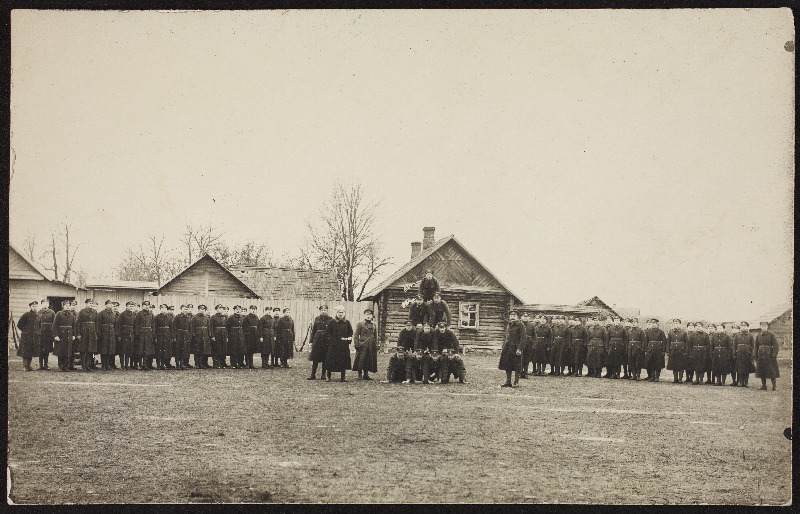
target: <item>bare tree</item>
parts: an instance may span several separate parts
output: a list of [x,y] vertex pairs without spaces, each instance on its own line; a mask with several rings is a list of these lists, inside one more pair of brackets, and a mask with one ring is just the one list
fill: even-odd
[[185,226],[186,230],[181,241],[185,246],[187,251],[188,263],[194,262],[194,259],[212,251],[221,243],[222,234],[218,230],[213,224],[195,226],[188,222]]
[[52,264],[50,265],[44,264],[45,269],[54,273],[54,280],[59,280],[59,272],[57,236],[57,230],[51,230],[50,234],[51,236],[50,241],[50,245],[42,257],[42,258],[50,256]]
[[60,241],[64,244],[65,254],[65,265],[63,275],[63,282],[68,283],[70,282],[71,274],[73,267],[74,260],[78,250],[83,243],[79,243],[72,248],[70,242],[70,233],[71,223],[66,223],[65,221],[63,235]]
[[253,241],[247,241],[244,245],[231,246],[223,241],[216,244],[209,252],[212,256],[222,264],[227,267],[239,265],[250,266],[256,266],[275,267],[277,263],[270,248],[265,243],[257,243]]
[[364,198],[364,192],[360,184],[353,184],[346,186],[337,181],[334,185],[333,194],[330,199],[321,206],[315,223],[307,222],[309,233],[299,258],[301,262],[313,268],[333,271],[339,281],[343,300],[355,301],[355,291],[359,290],[358,300],[367,285],[379,270],[392,264],[391,258],[379,256],[383,247],[374,232],[375,213],[380,202],[367,202]]
[[165,234],[158,235],[150,234],[146,244],[140,244],[136,247],[129,247],[122,263],[116,268],[118,277],[122,280],[131,280],[154,281],[160,286],[165,282],[167,278],[175,274],[182,268],[182,264],[170,249],[164,247]]
[[31,260],[35,262],[37,261],[36,241],[36,237],[35,233],[29,233],[23,243],[23,250],[26,256]]

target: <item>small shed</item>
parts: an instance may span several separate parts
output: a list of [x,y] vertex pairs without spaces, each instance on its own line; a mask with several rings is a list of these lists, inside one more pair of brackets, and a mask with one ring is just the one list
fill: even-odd
[[340,285],[333,272],[310,270],[248,266],[230,266],[230,272],[246,284],[262,298],[268,300],[285,299],[334,301],[342,299]]
[[150,299],[159,289],[157,282],[145,281],[132,281],[118,280],[98,279],[87,282],[86,286],[88,297],[92,298],[102,306],[106,300],[119,302],[123,308],[127,301],[133,301],[137,303]]
[[28,258],[9,241],[9,312],[17,319],[29,309],[28,304],[32,301],[39,301],[46,298],[50,300],[54,311],[61,310],[61,302],[66,299],[75,300],[79,291],[74,285],[51,279],[51,274],[36,263]]
[[205,254],[158,289],[157,294],[161,296],[187,296],[259,298],[259,295],[240,279],[210,255]]
[[598,309],[598,315],[603,317],[614,316],[622,316],[607,304],[601,300],[597,295],[589,299],[579,302],[577,306],[593,307]]
[[569,317],[579,317],[585,325],[587,317],[599,315],[599,309],[595,307],[575,305],[543,304],[524,304],[522,305],[515,305],[515,309],[521,314],[526,312],[530,317],[534,316],[543,315],[550,318],[555,315],[561,315]]

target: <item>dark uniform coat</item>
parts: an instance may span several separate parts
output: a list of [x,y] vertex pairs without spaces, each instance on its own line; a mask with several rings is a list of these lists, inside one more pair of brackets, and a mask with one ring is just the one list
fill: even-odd
[[687,363],[689,352],[689,336],[688,332],[679,327],[673,327],[668,334],[668,342],[667,346],[668,350],[668,356],[667,369],[673,371],[684,371],[687,367]]
[[444,321],[449,327],[452,323],[452,315],[448,305],[444,300],[437,302],[433,301],[430,306],[431,317],[428,321],[432,328],[435,328],[439,322]]
[[691,334],[689,339],[691,346],[689,355],[690,363],[690,367],[696,374],[704,374],[707,370],[711,355],[710,340],[708,334],[704,332],[696,331]]
[[17,354],[21,356],[25,359],[29,359],[39,355],[39,344],[38,317],[37,313],[30,310],[19,318],[17,324],[17,328],[21,331],[21,335]]
[[172,332],[175,340],[174,344],[173,353],[175,358],[185,362],[189,357],[192,338],[191,334],[192,324],[192,316],[188,313],[181,312],[174,316],[172,324]]
[[715,332],[710,335],[712,362],[712,372],[717,376],[725,375],[731,373],[731,364],[733,355],[731,338],[727,333],[721,332]]
[[605,328],[598,324],[593,324],[587,330],[587,355],[586,364],[589,369],[600,370],[604,366],[605,360],[606,338]]
[[245,353],[245,345],[243,327],[244,316],[239,313],[235,313],[226,319],[226,326],[228,337],[228,355],[241,355]]
[[659,371],[665,367],[665,355],[667,342],[667,338],[662,329],[656,327],[645,330],[644,335],[645,358],[644,363],[647,370]]
[[570,362],[579,370],[585,363],[587,355],[587,330],[581,325],[577,325],[569,328],[571,349]]
[[73,354],[73,339],[75,335],[75,326],[74,319],[69,311],[63,310],[56,313],[54,321],[54,337],[58,337],[59,341],[54,341],[54,354],[59,357],[66,358],[70,358]]
[[628,346],[627,359],[629,372],[639,373],[644,366],[644,331],[638,326],[633,326],[628,329]]
[[415,304],[410,305],[409,312],[409,318],[414,326],[424,323],[428,314],[427,307],[423,304]]
[[357,323],[353,338],[354,345],[357,351],[353,368],[358,371],[373,372],[377,372],[377,334],[375,324],[371,321],[364,321]]
[[79,339],[77,346],[77,351],[82,352],[97,353],[97,329],[96,325],[97,317],[97,310],[88,307],[83,309],[78,313],[77,324],[77,335]]
[[436,292],[440,292],[440,287],[438,281],[434,276],[430,280],[424,277],[420,282],[418,289],[419,295],[422,297],[423,301],[429,301],[433,300],[433,297]]
[[143,309],[136,314],[134,321],[134,338],[135,342],[133,355],[141,357],[147,356],[155,354],[154,337],[154,316],[148,309]]
[[328,340],[326,335],[328,327],[333,320],[333,318],[327,314],[321,314],[315,318],[312,326],[311,337],[311,351],[308,359],[313,362],[324,362],[327,351],[327,346]]
[[295,339],[294,320],[289,316],[284,314],[278,321],[275,327],[276,333],[276,354],[279,359],[292,359],[293,357]]
[[[457,377],[461,377],[463,372],[465,372],[465,368],[463,360],[459,354],[462,351],[456,335],[452,330],[448,328],[442,333],[437,329],[435,332],[436,345],[442,353],[439,359],[439,375],[442,382],[446,384],[449,380],[450,373],[454,373]],[[451,351],[456,353],[446,353],[446,351]]]
[[116,352],[116,344],[115,313],[110,309],[103,309],[97,316],[96,324],[98,341],[98,352],[102,355],[114,355]]
[[242,329],[244,333],[244,354],[252,354],[260,352],[260,342],[259,319],[257,315],[251,312],[245,316],[242,322]]
[[115,327],[115,333],[117,340],[117,345],[116,349],[118,355],[133,355],[135,345],[134,330],[134,325],[136,313],[132,311],[125,310],[118,315]]
[[274,342],[274,319],[270,312],[261,317],[259,321],[259,330],[261,335],[260,348],[260,352],[265,356],[271,355]]
[[533,343],[534,347],[533,358],[534,364],[539,364],[543,365],[547,364],[548,356],[548,350],[550,345],[552,333],[551,327],[546,324],[533,324]]
[[397,348],[403,348],[408,351],[413,351],[414,347],[414,343],[416,335],[416,330],[412,328],[411,329],[403,328],[400,332],[398,337]]
[[627,332],[623,326],[615,324],[611,326],[607,332],[607,337],[608,351],[606,359],[606,364],[607,368],[611,368],[614,372],[618,372],[620,366],[626,362],[627,358]]
[[45,308],[40,310],[38,314],[39,332],[39,351],[40,355],[45,355],[53,352],[53,342],[54,336],[53,325],[55,317],[55,312],[49,308]]
[[155,338],[155,355],[167,361],[172,358],[172,323],[169,314],[165,312],[155,316],[153,321]]
[[191,353],[198,355],[212,355],[212,351],[210,341],[210,336],[211,324],[210,317],[203,313],[199,312],[192,317],[190,328],[191,340]]
[[780,377],[777,361],[778,349],[778,343],[775,335],[771,332],[762,330],[755,338],[754,354],[756,358],[756,376],[759,378],[776,378]]
[[733,350],[735,353],[735,370],[737,374],[737,379],[751,373],[755,371],[753,363],[753,356],[754,338],[752,334],[748,332],[738,332],[733,335]]
[[569,328],[565,325],[557,324],[552,327],[552,333],[550,349],[550,355],[549,362],[553,370],[557,369],[559,370],[568,364],[569,359],[568,355],[569,351],[568,346],[569,348]]
[[212,338],[211,345],[212,355],[219,356],[223,356],[228,354],[228,345],[227,318],[223,313],[219,312],[210,317],[210,337]]
[[521,371],[521,355],[516,355],[517,349],[522,350],[525,340],[527,336],[524,325],[520,320],[510,322],[507,326],[499,363],[498,368],[502,370],[511,371]]
[[353,329],[349,320],[345,319],[340,320],[335,318],[328,326],[328,344],[325,362],[326,370],[330,372],[339,372],[352,369],[351,363],[349,346],[353,336]]

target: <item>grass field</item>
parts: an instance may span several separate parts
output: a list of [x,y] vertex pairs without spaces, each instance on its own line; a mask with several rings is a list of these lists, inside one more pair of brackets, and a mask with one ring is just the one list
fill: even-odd
[[[679,385],[664,381],[656,383],[586,378],[531,377],[517,389],[498,389],[505,375],[496,369],[497,357],[471,354],[465,358],[470,384],[404,385],[357,381],[353,373],[348,383],[307,381],[310,364],[301,353],[291,369],[91,372],[23,372],[20,358],[10,357],[8,379],[8,462],[14,480],[10,498],[16,503],[285,502],[363,503],[378,502],[451,502],[709,504],[784,504],[791,501],[791,441],[783,436],[792,418],[791,363],[783,363],[777,392],[758,391],[754,376],[749,388]],[[388,356],[380,355],[378,378],[383,378]]]

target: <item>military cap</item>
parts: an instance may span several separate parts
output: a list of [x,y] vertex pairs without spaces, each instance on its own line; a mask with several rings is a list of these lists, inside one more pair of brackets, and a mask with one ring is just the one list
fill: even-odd
[[373,314],[373,310],[371,309],[365,309],[364,312],[364,314]]
[[167,310],[174,311],[175,309],[174,305],[170,305],[167,308],[169,309]]
[[229,311],[229,307],[227,306],[223,306],[223,309],[227,311],[228,309]]
[[695,326],[695,323],[691,321],[687,321],[687,324],[686,322],[687,327],[690,326]]
[[639,319],[635,317],[634,318],[630,318],[630,320],[629,321],[633,323],[639,323]]
[[65,305],[70,305],[71,303],[71,301],[69,300],[64,300],[61,302],[62,306]]
[[186,307],[191,309],[195,307],[194,306],[193,304],[186,304]]
[[39,304],[38,301],[33,301],[29,303],[29,307],[34,305],[38,305]]
[[243,308],[239,305],[236,305],[232,308],[235,310],[240,310]]
[[740,324],[735,322],[732,324],[732,328],[741,328]]
[[438,296],[439,297],[441,297],[441,293],[437,291],[433,295],[434,298]]
[[693,324],[697,327],[699,326],[700,327],[704,327],[704,324],[700,321],[698,321]]
[[447,327],[447,324],[443,321],[441,321],[437,323],[437,327]]
[[271,312],[272,308],[268,306],[267,305],[264,309],[264,311]]
[[573,320],[580,323],[581,321],[580,317],[576,316],[575,317],[574,315]]
[[152,304],[148,301],[143,301],[142,304],[142,306],[151,306]]
[[423,326],[429,326],[429,327],[431,326],[429,322],[425,322],[424,321]]
[[319,306],[318,310],[328,309],[328,306],[324,304]]
[[119,306],[120,304],[121,303],[115,301],[111,303],[115,306]]
[[129,306],[135,306],[135,303],[133,301],[129,301],[125,303],[126,307]]
[[71,305],[78,305],[78,301],[75,299],[74,299],[70,301]]
[[405,325],[413,325],[412,321],[409,319],[408,318],[405,322]]
[[91,303],[92,301],[92,299],[86,299],[84,303],[87,304]]
[[106,300],[104,304],[105,305],[113,305],[113,302],[110,300]]
[[433,273],[433,270],[431,268],[427,268],[429,269],[426,269],[425,273],[427,274],[428,273]]
[[516,310],[512,310],[509,312],[509,316],[513,315],[518,316],[518,312]]
[[217,304],[215,307],[215,310],[218,309],[225,307],[221,304]]
[[205,310],[207,309],[206,305],[202,304],[200,304],[196,307],[199,309]]
[[257,306],[255,305],[250,305],[249,309],[256,310],[257,310]]
[[769,322],[767,321],[762,321],[758,324],[761,326],[765,325],[768,326],[769,326]]
[[274,307],[272,310],[274,311],[272,312],[279,312],[282,310],[278,307]]
[[651,318],[646,322],[651,323],[659,323],[659,320],[656,318]]
[[742,321],[740,324],[740,326],[748,326],[749,328],[749,323],[746,321]]
[[713,322],[708,324],[708,328],[714,327],[715,328],[718,326]]
[[282,312],[285,313],[289,310],[291,309],[289,307],[285,307],[287,308],[284,308]]

